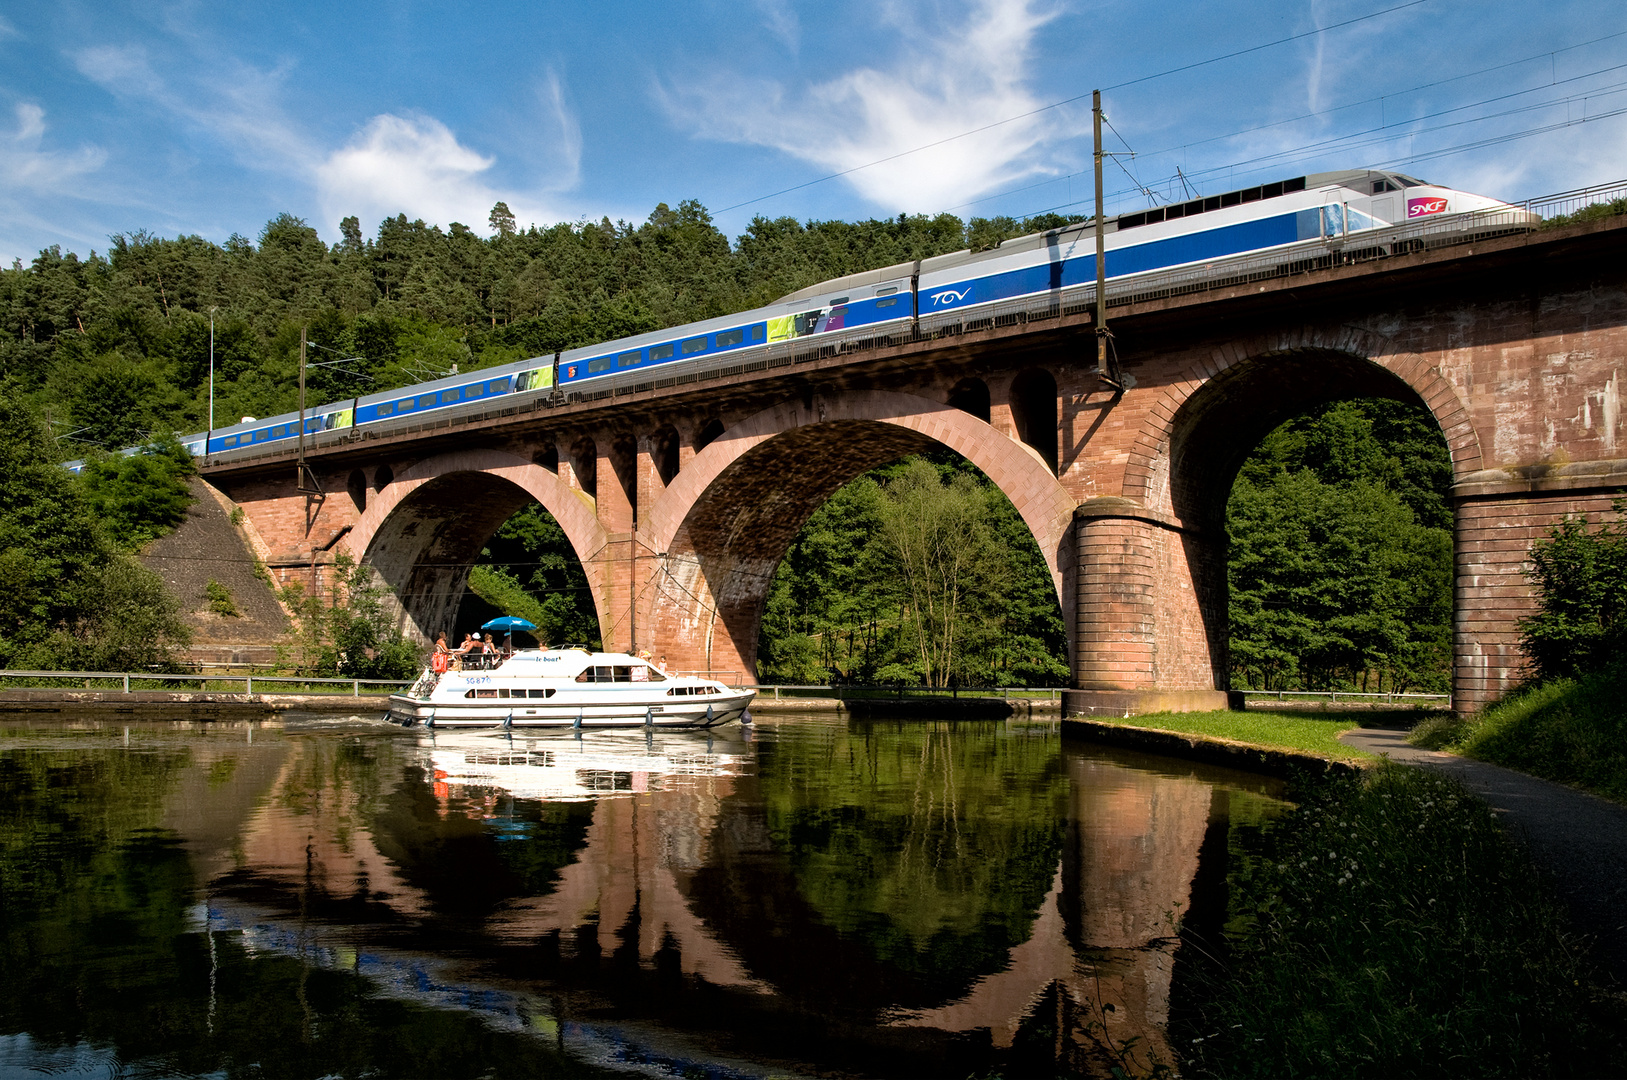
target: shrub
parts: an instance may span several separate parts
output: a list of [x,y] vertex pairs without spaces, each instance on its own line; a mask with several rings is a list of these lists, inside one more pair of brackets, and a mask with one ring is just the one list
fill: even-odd
[[1568,517],[1530,548],[1532,567],[1527,573],[1537,591],[1537,613],[1520,621],[1521,647],[1539,680],[1565,677],[1601,667],[1623,652],[1627,642],[1627,525],[1623,522],[1627,501],[1619,498],[1613,505],[1618,519],[1591,529],[1581,517]]
[[1229,954],[1198,976],[1196,1011],[1174,1030],[1189,1075],[1266,1076],[1469,1076],[1616,1075],[1627,1062],[1621,1034],[1627,1024],[1622,1002],[1596,991],[1557,902],[1537,884],[1532,866],[1508,842],[1487,806],[1446,777],[1386,763],[1368,778],[1330,782],[1273,826],[1239,875]]
[[155,442],[130,455],[102,454],[87,461],[78,479],[87,503],[109,537],[124,550],[135,550],[180,525],[193,498],[187,481],[196,471],[191,455],[172,437]]
[[349,556],[339,556],[335,566],[336,586],[326,599],[309,595],[297,584],[282,591],[282,598],[298,616],[302,673],[314,676],[394,680],[411,679],[419,673],[421,649],[392,624],[383,602],[388,590],[379,583],[371,567],[355,563]]
[[1627,713],[1621,705],[1627,694],[1627,660],[1618,660],[1598,671],[1567,678],[1556,678],[1521,688],[1469,719],[1414,732],[1408,738],[1414,745],[1453,751],[1627,802]]
[[228,589],[216,580],[211,579],[205,587],[205,597],[209,602],[210,612],[228,617],[240,617],[240,613],[235,604]]

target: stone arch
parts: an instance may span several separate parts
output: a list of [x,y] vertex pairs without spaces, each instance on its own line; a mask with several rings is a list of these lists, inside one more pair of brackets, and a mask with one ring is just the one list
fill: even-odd
[[[1467,409],[1453,387],[1417,355],[1398,351],[1378,335],[1348,328],[1308,328],[1222,348],[1185,371],[1149,408],[1127,462],[1122,496],[1089,499],[1077,512],[1078,579],[1116,589],[1114,604],[1080,593],[1074,684],[1087,694],[1069,706],[1118,706],[1117,692],[1150,690],[1217,693],[1226,687],[1229,628],[1225,507],[1238,467],[1260,440],[1277,425],[1318,405],[1360,396],[1421,402],[1439,423],[1458,476],[1481,469],[1481,450]],[[1159,702],[1155,707],[1218,707],[1207,700],[1189,706]]]
[[593,498],[597,498],[598,470],[598,447],[593,437],[585,436],[574,441],[571,447],[571,463],[573,472],[581,489]]
[[587,576],[597,606],[602,595],[600,565],[594,558],[607,541],[591,500],[546,469],[525,458],[499,450],[467,450],[430,457],[405,470],[371,502],[344,540],[352,556],[371,565],[399,599],[402,629],[425,642],[439,630],[449,630],[467,583],[469,563],[497,528],[531,499],[540,503],[560,524]]
[[815,392],[745,417],[694,457],[644,516],[639,540],[660,559],[638,605],[640,624],[651,628],[677,667],[749,674],[753,671],[758,625],[772,574],[802,524],[841,485],[870,469],[941,443],[972,461],[1010,498],[1040,547],[1061,601],[1074,558],[1069,538],[1074,500],[1028,449],[957,408],[911,394],[881,391]]
[[1056,378],[1044,368],[1026,368],[1013,379],[1009,393],[1010,407],[1018,438],[1033,449],[1049,467],[1054,476],[1056,472],[1059,440],[1059,403]]
[[347,491],[357,512],[365,512],[368,499],[368,487],[365,475],[361,469],[352,469],[347,479]]
[[724,433],[725,429],[721,419],[714,417],[698,430],[694,440],[695,449],[697,453],[702,451]]
[[991,419],[991,396],[987,383],[982,379],[970,377],[958,381],[952,389],[948,399],[949,405],[969,414],[986,423]]
[[1484,468],[1479,439],[1468,408],[1454,386],[1417,354],[1400,350],[1386,338],[1369,331],[1340,327],[1331,329],[1307,328],[1223,347],[1186,370],[1152,406],[1126,462],[1123,496],[1141,507],[1184,517],[1201,499],[1189,484],[1178,484],[1183,454],[1204,442],[1214,443],[1221,408],[1270,380],[1269,392],[1224,415],[1234,427],[1227,443],[1242,450],[1222,453],[1203,468],[1203,482],[1230,481],[1243,457],[1275,426],[1313,406],[1335,400],[1360,396],[1416,399],[1434,415],[1449,449],[1457,478]]
[[670,485],[676,477],[680,467],[680,451],[681,441],[677,429],[671,424],[666,424],[651,436],[652,462],[663,487]]

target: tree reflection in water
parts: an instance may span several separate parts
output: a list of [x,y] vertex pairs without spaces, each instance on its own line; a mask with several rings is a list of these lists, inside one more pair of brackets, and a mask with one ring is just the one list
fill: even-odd
[[29,1049],[112,1045],[119,1061],[156,1061],[185,1072],[543,1074],[623,1067],[726,1075],[781,1071],[896,1075],[1097,1073],[1175,1059],[1163,1036],[1177,964],[1177,918],[1224,918],[1225,851],[1231,821],[1274,813],[1269,784],[1059,741],[1054,726],[993,723],[839,723],[806,718],[717,736],[447,737],[363,724],[296,728],[140,724],[129,748],[116,726],[0,727],[1,868],[7,941],[0,1018]]

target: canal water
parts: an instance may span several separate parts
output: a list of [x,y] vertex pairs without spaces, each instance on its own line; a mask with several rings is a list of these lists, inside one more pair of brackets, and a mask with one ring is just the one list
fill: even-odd
[[803,716],[704,733],[517,735],[424,732],[364,719],[236,723],[0,722],[0,1073],[135,1076],[1040,1076],[1134,1072],[1178,1060],[1166,1031],[1192,962],[1178,923],[1217,941],[1227,918],[1227,881],[1242,841],[1284,808],[1279,787],[1260,778],[1061,739],[1056,723],[842,720]]

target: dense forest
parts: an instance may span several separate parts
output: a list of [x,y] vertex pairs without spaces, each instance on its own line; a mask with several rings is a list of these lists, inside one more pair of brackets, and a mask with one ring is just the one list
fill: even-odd
[[[1075,220],[904,216],[857,222],[757,218],[731,243],[697,202],[658,206],[643,223],[582,221],[519,230],[504,204],[492,208],[486,237],[457,222],[445,230],[401,217],[384,220],[371,238],[349,217],[331,248],[304,220],[281,214],[253,240],[123,234],[86,258],[52,248],[0,272],[0,369],[15,454],[36,466],[84,456],[92,465],[79,480],[54,480],[88,538],[84,566],[134,568],[127,555],[173,522],[185,467],[163,440],[208,426],[211,334],[215,424],[295,408],[299,331],[306,326],[315,351],[308,381],[314,402],[336,399],[748,308],[831,276],[972,247]],[[1336,405],[1270,435],[1243,469],[1231,500],[1233,681],[1237,686],[1444,686],[1451,602],[1445,448],[1425,413],[1387,402]],[[1042,558],[1009,502],[970,464],[946,452],[880,469],[847,485],[809,521],[776,574],[759,645],[763,677],[788,681],[919,681],[939,684],[1054,683],[1067,679],[1063,624]],[[554,641],[597,637],[585,580],[555,522],[531,506],[494,536],[473,576],[471,604],[529,614]],[[69,664],[112,654],[83,647],[83,596],[64,586],[0,626],[0,660]],[[34,596],[83,575],[62,543],[33,529],[28,502],[9,484],[3,514]],[[378,637],[369,595],[361,613],[323,617],[326,637],[306,644],[305,655],[357,656],[338,642]],[[107,459],[107,451],[147,442],[159,448],[133,459]]]

